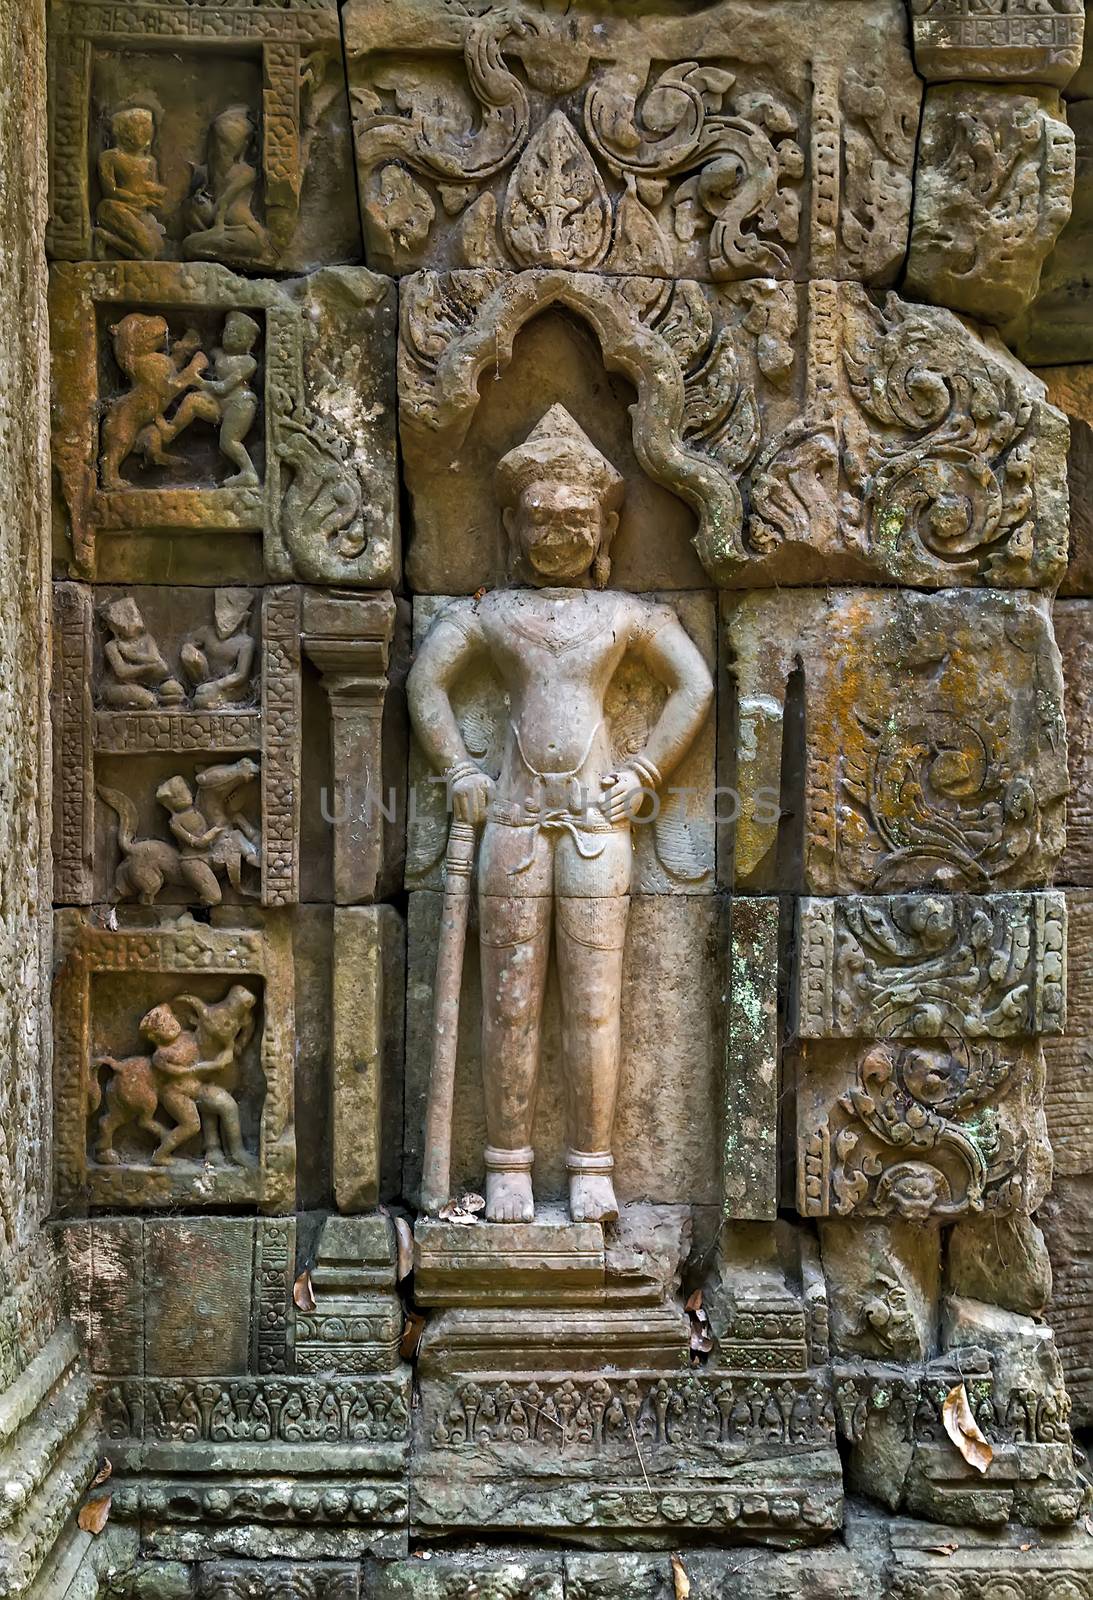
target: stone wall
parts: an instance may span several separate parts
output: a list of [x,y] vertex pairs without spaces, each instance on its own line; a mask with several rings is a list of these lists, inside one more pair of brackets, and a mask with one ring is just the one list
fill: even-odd
[[1062,1600],[1093,1593],[1072,1427],[1093,1423],[1088,1292],[1093,1252],[1088,1045],[1091,574],[1082,171],[1089,72],[1078,0],[983,10],[965,0],[583,0],[571,7],[414,0],[49,0],[47,16],[0,2],[3,78],[0,531],[0,1035],[8,1044],[0,1123],[0,1594],[410,1600],[720,1600],[732,1594]]

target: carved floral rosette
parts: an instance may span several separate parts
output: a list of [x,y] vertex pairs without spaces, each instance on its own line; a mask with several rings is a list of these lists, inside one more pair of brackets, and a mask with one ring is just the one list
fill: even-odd
[[[86,3],[82,0],[57,0],[50,8],[49,93],[50,113],[50,219],[46,244],[53,260],[87,261],[92,255],[93,212],[88,153],[91,144],[93,67],[97,53],[134,51],[173,44],[176,51],[217,49],[227,55],[260,55],[261,77],[260,136],[257,161],[264,202],[265,239],[261,250],[250,244],[241,264],[274,268],[291,244],[299,220],[301,191],[321,106],[315,93],[324,76],[326,59],[340,56],[340,27],[335,0],[297,0],[292,6],[259,3],[196,5],[169,0]],[[170,138],[170,126],[159,130],[163,138]]]
[[[54,378],[53,457],[64,509],[60,549],[73,577],[101,578],[98,537],[249,535],[262,547],[254,575],[378,588],[390,582],[398,564],[394,429],[390,403],[394,302],[391,284],[362,268],[331,269],[284,283],[241,277],[216,264],[145,262],[55,266],[51,272],[50,307]],[[104,376],[115,359],[109,347],[116,319],[133,312],[166,319],[172,343],[192,319],[221,319],[240,311],[257,323],[257,419],[246,436],[247,445],[262,444],[261,469],[255,486],[212,482],[187,459],[188,432],[180,445],[183,481],[164,487],[153,474],[105,488],[100,418],[120,396]],[[138,577],[145,569],[138,548],[134,550],[121,575]]]
[[[292,1211],[295,1204],[294,1051],[294,983],[290,928],[278,912],[264,912],[262,926],[221,930],[185,918],[165,926],[108,929],[98,925],[80,911],[66,908],[55,915],[54,1190],[57,1209],[68,1216],[97,1207],[127,1211],[168,1205],[202,1207],[248,1204],[270,1213]],[[245,1163],[182,1154],[161,1165],[118,1150],[115,1163],[100,1162],[97,1137],[103,1105],[112,1103],[101,1075],[118,1073],[99,1064],[107,1053],[124,1067],[131,1060],[142,1084],[148,1077],[152,1047],[138,1033],[137,1022],[150,1007],[163,1007],[191,987],[208,1001],[218,1002],[235,984],[255,995],[252,1059],[236,1061],[218,1077],[233,1076],[232,1098],[249,1114],[244,1124]],[[151,1154],[156,1140],[142,1133],[140,1148]],[[160,1108],[161,1128],[170,1126],[166,1108]]]
[[397,273],[428,267],[558,268],[710,279],[845,277],[889,283],[899,269],[907,231],[919,90],[907,61],[902,13],[884,2],[859,6],[809,5],[804,24],[796,11],[756,10],[724,0],[694,17],[631,17],[593,11],[555,19],[531,5],[465,14],[410,0],[394,5],[355,0],[344,13],[364,225],[371,261]]

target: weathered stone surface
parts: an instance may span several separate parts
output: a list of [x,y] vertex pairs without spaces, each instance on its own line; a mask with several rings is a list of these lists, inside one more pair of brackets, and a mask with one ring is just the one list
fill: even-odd
[[51,219],[46,240],[55,259],[218,261],[248,268],[304,270],[330,262],[359,259],[359,235],[352,186],[348,115],[337,8],[333,0],[281,7],[218,4],[195,10],[178,0],[113,7],[54,0],[50,7]]
[[910,71],[901,13],[878,0],[853,10],[819,2],[787,11],[722,1],[692,18],[666,7],[626,17],[592,9],[557,20],[529,7],[502,13],[439,14],[424,0],[403,0],[396,6],[353,0],[344,13],[367,257],[384,271],[404,272],[422,266],[588,269],[710,279],[842,277],[889,283],[901,264],[906,237],[919,88]]
[[1067,479],[1069,494],[1069,562],[1058,592],[1066,596],[1093,596],[1093,365],[1043,367],[1036,375],[1044,381],[1048,400],[1067,414],[1070,428],[1070,442],[1067,457]]
[[948,1234],[945,1262],[945,1280],[948,1291],[953,1295],[997,1304],[1007,1310],[1040,1317],[1052,1296],[1052,1268],[1043,1234],[1032,1219],[1019,1213],[1005,1217],[995,1216],[967,1218],[957,1223]]
[[1084,23],[1083,0],[1049,0],[1039,7],[1022,0],[1002,0],[986,12],[972,0],[912,0],[915,68],[929,81],[961,79],[1065,85],[1077,69],[1082,55]]
[[1090,319],[1088,265],[1093,222],[1090,176],[1093,171],[1093,99],[1069,102],[1066,115],[1074,136],[1076,155],[1072,213],[1043,269],[1038,294],[1030,306],[1003,330],[1008,344],[1030,365],[1093,361],[1093,323]]
[[394,1121],[401,1130],[401,1103],[391,1103],[399,1087],[403,1028],[402,1001],[405,985],[405,927],[399,912],[390,906],[337,908],[334,915],[332,992],[330,1016],[333,1111],[333,1181],[336,1204],[342,1212],[358,1212],[376,1204],[381,1194],[385,1127]]
[[777,899],[750,900],[735,896],[730,905],[728,999],[726,1032],[725,1101],[723,1112],[722,1209],[726,1218],[774,1221],[778,1211],[778,1113],[781,1094],[778,1013],[778,951],[779,907]]
[[264,577],[379,587],[392,583],[398,564],[392,361],[394,286],[362,268],[335,268],[283,283],[240,277],[215,264],[138,263],[55,265],[50,283],[55,393],[53,460],[61,491],[55,529],[56,560],[72,575],[122,583],[160,581],[167,570],[176,582],[256,582]]
[[1045,1101],[1056,1172],[1070,1176],[1093,1172],[1093,1062],[1090,1057],[1093,1040],[1093,892],[1086,890],[1067,891],[1069,966],[1070,979],[1067,1027],[1064,1034],[1044,1040],[1047,1073]]
[[387,1216],[329,1218],[324,1223],[310,1275],[310,1288],[315,1304],[312,1310],[297,1310],[294,1331],[294,1359],[299,1372],[350,1375],[395,1371],[398,1366],[398,1347],[403,1327],[402,1306],[395,1292],[396,1260],[394,1229]]
[[1087,1172],[1074,1177],[1060,1172],[1039,1214],[1051,1258],[1053,1287],[1047,1314],[1054,1331],[1072,1405],[1074,1426],[1086,1429],[1093,1420],[1093,1235],[1089,1223],[1093,1201],[1093,1178]]
[[[741,809],[735,835],[734,883],[743,890],[800,889],[820,894],[936,887],[947,890],[1016,888],[1048,881],[1064,845],[1063,813],[1066,784],[1061,671],[1046,601],[1026,595],[949,591],[933,595],[855,590],[807,591],[747,595],[723,601],[726,641],[737,687],[736,749],[720,779],[739,788]],[[799,854],[779,857],[778,798],[789,760],[800,839]],[[787,687],[795,669],[804,675],[804,744],[790,755],[784,744]]]
[[1053,586],[1063,570],[1066,548],[1065,425],[1038,385],[996,342],[984,342],[945,310],[911,305],[890,294],[878,303],[858,285],[816,281],[805,289],[761,281],[714,288],[690,282],[535,269],[515,276],[491,271],[416,274],[401,287],[399,397],[406,480],[415,511],[407,574],[419,592],[466,593],[507,581],[507,545],[491,481],[496,460],[525,434],[551,400],[565,405],[622,473],[625,487],[612,557],[613,584],[635,590],[883,579],[935,588],[954,583]]
[[914,211],[905,286],[911,294],[1001,324],[1023,312],[1037,291],[1041,267],[1069,216],[1074,179],[1074,137],[1065,120],[1058,94],[1030,93],[1007,87],[978,88],[962,84],[934,86],[926,94],[916,171]]
[[1093,885],[1093,600],[1068,600],[1055,603],[1054,625],[1063,664],[1068,764],[1070,787],[1067,799],[1066,846],[1058,867],[1058,880],[1066,884]]

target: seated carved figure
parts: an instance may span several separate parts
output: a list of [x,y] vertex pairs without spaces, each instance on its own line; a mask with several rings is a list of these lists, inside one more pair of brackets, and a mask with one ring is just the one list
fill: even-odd
[[191,229],[182,240],[182,256],[187,259],[214,260],[233,257],[246,259],[260,256],[269,245],[266,230],[256,219],[252,207],[259,172],[246,158],[256,130],[248,107],[236,104],[218,115],[209,128],[206,163],[195,171],[193,192],[183,208],[183,223]]
[[114,145],[99,156],[98,174],[102,197],[97,207],[94,246],[96,256],[154,260],[161,255],[166,232],[156,213],[166,198],[166,191],[159,181],[158,163],[151,150],[156,128],[152,111],[136,105],[116,111],[109,121]]
[[113,636],[104,646],[104,676],[98,693],[104,704],[114,709],[150,710],[162,706],[177,706],[184,698],[184,689],[168,666],[155,639],[148,630],[136,602],[129,596],[106,603],[101,609],[100,615]]
[[214,598],[214,621],[190,633],[181,648],[180,657],[183,670],[194,686],[193,702],[196,709],[209,710],[245,704],[250,696],[255,643],[246,623],[253,603],[253,593],[248,590],[217,588]]
[[[532,1221],[532,1138],[542,1010],[553,924],[563,1014],[563,1054],[569,1126],[568,1173],[571,1218],[603,1221],[617,1216],[611,1145],[620,1062],[621,989],[632,858],[631,825],[644,795],[657,790],[684,754],[708,714],[714,688],[702,657],[670,608],[605,588],[624,481],[562,407],[556,405],[498,467],[497,481],[516,570],[528,584],[453,603],[431,627],[409,677],[409,698],[416,734],[434,767],[448,777],[456,818],[484,826],[478,876],[486,1114],[487,1217],[493,1220]],[[468,754],[448,694],[453,681],[477,657],[490,659],[509,695],[511,715],[499,780],[495,784]],[[670,693],[643,750],[614,771],[603,698],[626,653],[636,652]]]

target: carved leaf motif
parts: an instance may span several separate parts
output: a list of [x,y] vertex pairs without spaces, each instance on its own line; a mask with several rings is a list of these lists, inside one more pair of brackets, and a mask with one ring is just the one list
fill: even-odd
[[521,266],[547,266],[589,269],[601,263],[610,243],[610,207],[604,184],[584,144],[563,112],[555,110],[527,146],[509,182],[502,219],[503,232],[510,252]]

